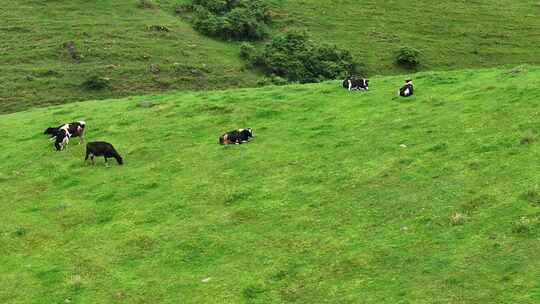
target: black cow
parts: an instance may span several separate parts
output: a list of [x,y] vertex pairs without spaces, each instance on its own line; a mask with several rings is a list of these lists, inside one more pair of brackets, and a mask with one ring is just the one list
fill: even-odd
[[362,79],[364,78],[357,79],[353,77],[347,77],[343,82],[342,84],[344,88],[350,91],[355,90],[368,90],[369,88],[369,80],[367,79]]
[[[76,122],[72,122],[67,124],[63,124],[57,127],[47,128],[44,132],[44,134],[51,136],[51,140],[57,140],[56,138],[59,133],[65,133],[59,131],[63,128],[70,134],[69,137],[80,137],[79,144],[84,143],[84,133],[86,125],[85,121],[78,121]],[[61,136],[65,136],[67,134],[60,134]]]
[[399,96],[406,97],[412,96],[414,92],[414,88],[413,85],[412,80],[406,80],[405,83],[405,85],[400,88],[398,94]]
[[94,156],[104,156],[106,165],[108,165],[108,158],[115,158],[119,165],[123,165],[123,160],[122,158],[115,149],[110,143],[98,141],[99,142],[91,142],[86,145],[86,150],[85,163],[89,157],[94,165]]
[[248,128],[244,129],[240,129],[224,133],[219,139],[219,143],[222,145],[233,144],[241,144],[249,141],[250,140],[248,139],[253,137],[253,132],[251,128]]

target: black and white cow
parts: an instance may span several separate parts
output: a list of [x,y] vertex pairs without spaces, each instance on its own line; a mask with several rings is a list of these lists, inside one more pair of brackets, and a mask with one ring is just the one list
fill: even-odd
[[86,125],[85,121],[78,121],[76,122],[72,122],[67,124],[63,124],[57,127],[47,128],[44,132],[44,134],[49,135],[53,141],[59,140],[55,137],[60,134],[63,139],[67,135],[66,132],[60,132],[61,129],[63,129],[69,133],[69,137],[80,137],[79,144],[84,143],[84,133]]
[[105,160],[106,165],[108,165],[108,158],[115,158],[118,164],[121,165],[123,164],[123,159],[115,149],[112,144],[105,142],[98,141],[96,142],[91,142],[86,145],[86,150],[85,163],[89,157],[94,165],[94,156],[103,156]]
[[55,141],[54,145],[57,151],[61,151],[62,150],[66,147],[69,142],[69,140],[72,135],[69,131],[69,128],[67,124],[57,129],[56,134],[53,138]]
[[404,85],[399,89],[398,94],[399,96],[404,97],[408,97],[413,95],[414,91],[412,80],[406,80]]
[[353,77],[347,77],[343,82],[342,84],[344,88],[350,91],[355,90],[368,90],[369,88],[369,80],[367,79],[362,79],[364,78],[357,79]]
[[233,144],[241,144],[249,141],[250,140],[248,139],[253,137],[253,132],[251,128],[247,128],[243,129],[240,129],[224,133],[219,139],[219,143],[222,145]]

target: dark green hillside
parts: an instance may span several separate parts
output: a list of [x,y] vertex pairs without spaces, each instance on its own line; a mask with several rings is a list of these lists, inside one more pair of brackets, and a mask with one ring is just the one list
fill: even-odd
[[[238,57],[238,45],[204,37],[193,31],[189,24],[174,14],[175,0],[154,1],[155,8],[139,9],[137,0],[84,1],[4,0],[0,12],[0,113],[11,112],[39,105],[46,105],[178,89],[212,89],[255,85],[261,77],[243,69],[244,64]],[[307,29],[319,40],[332,43],[351,50],[369,75],[390,74],[403,71],[393,64],[396,50],[403,45],[415,47],[422,52],[420,70],[441,70],[525,63],[539,63],[540,35],[539,3],[533,0],[513,1],[506,0],[484,1],[390,1],[370,0],[360,1],[346,0],[320,1],[272,0],[275,33],[295,28]],[[80,85],[92,75],[107,78],[109,87],[100,91],[86,89]],[[154,32],[148,26],[166,26],[171,32]],[[75,52],[70,53],[64,45],[72,40],[75,44]]]
[[276,0],[282,27],[290,28],[299,27],[308,29],[316,38],[348,48],[366,64],[365,68],[371,74],[386,74],[400,72],[400,68],[394,65],[395,53],[401,46],[412,46],[423,52],[421,69],[440,70],[525,63],[540,63],[538,52],[540,48],[540,3],[534,0],[514,1],[510,0],[444,1],[416,0],[412,1],[384,0],[309,0]]
[[[172,14],[170,4],[164,8],[142,9],[136,6],[137,1],[126,0],[110,1],[49,1],[24,0],[4,2],[0,15],[0,35],[2,39],[0,50],[0,112],[8,112],[35,106],[115,96],[134,95],[146,92],[180,89],[211,89],[250,85],[256,83],[254,74],[242,71],[243,62],[238,58],[236,45],[207,39],[194,32],[191,27]],[[109,79],[110,88],[102,90],[88,90],[80,85],[92,74]],[[170,32],[157,32],[149,28],[154,25],[167,27]],[[64,44],[71,41],[75,42],[75,53],[71,53]]]
[[[338,82],[210,92],[174,93],[62,105],[0,116],[0,292],[0,304],[77,303],[383,303],[508,303],[535,304],[540,302],[540,110],[540,68],[523,66],[513,69],[464,70],[445,73],[430,72],[413,75],[417,95],[403,100],[394,95],[406,76],[373,77],[369,92],[346,92]],[[83,163],[84,149],[73,141],[67,151],[55,152],[41,133],[46,126],[82,118],[88,122],[87,139],[111,141],[125,158],[125,165],[106,168],[101,159],[95,167]],[[250,144],[224,147],[217,144],[220,133],[238,127],[254,127],[255,137]],[[158,104],[151,108],[138,107],[144,99]]]

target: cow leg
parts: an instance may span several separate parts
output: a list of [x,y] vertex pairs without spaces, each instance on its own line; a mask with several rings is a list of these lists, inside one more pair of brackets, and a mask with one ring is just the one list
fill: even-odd
[[95,165],[94,156],[92,153],[91,158],[92,165]]
[[80,134],[79,144],[85,143],[84,142],[84,129],[81,129]]
[[108,158],[106,157],[104,157],[105,161],[105,166],[108,167],[109,167]]

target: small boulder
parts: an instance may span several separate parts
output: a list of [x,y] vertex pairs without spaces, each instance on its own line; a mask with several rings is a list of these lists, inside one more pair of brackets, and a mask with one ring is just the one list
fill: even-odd
[[143,101],[139,103],[139,107],[144,108],[150,108],[156,105],[154,102],[150,101]]

